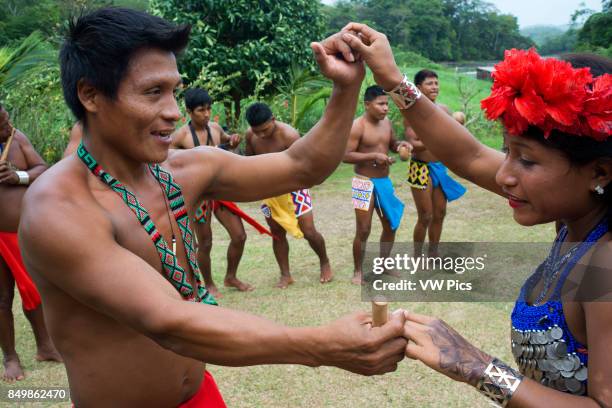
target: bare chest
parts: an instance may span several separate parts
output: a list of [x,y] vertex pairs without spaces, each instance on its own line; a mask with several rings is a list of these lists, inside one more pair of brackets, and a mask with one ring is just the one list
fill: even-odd
[[[145,191],[132,191],[133,197],[120,194],[104,186],[97,188],[93,191],[94,196],[98,202],[105,210],[112,224],[115,238],[118,244],[143,259],[155,269],[161,273],[165,272],[162,266],[161,255],[154,243],[155,232],[160,233],[170,249],[176,248],[176,254],[179,265],[189,274],[191,270],[187,261],[186,251],[183,242],[181,231],[170,208],[169,203],[161,188],[153,185]],[[142,221],[147,215],[151,220],[155,229],[145,230]],[[126,199],[130,204],[126,203]]]
[[[18,142],[14,140],[9,148],[7,159],[12,165],[16,167],[20,170],[27,170],[28,164],[24,154]],[[5,148],[5,144],[1,147]]]
[[251,142],[254,152],[257,155],[285,151],[288,147],[283,140],[279,138],[264,138],[254,137]]
[[385,153],[388,151],[391,139],[391,131],[389,126],[383,124],[376,126],[366,124],[364,127],[364,131],[360,140],[358,151],[363,152],[378,152]]

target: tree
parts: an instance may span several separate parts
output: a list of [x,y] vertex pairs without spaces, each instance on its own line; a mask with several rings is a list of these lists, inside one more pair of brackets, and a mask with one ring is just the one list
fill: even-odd
[[44,37],[49,37],[59,25],[59,8],[55,2],[51,0],[0,0],[0,46],[14,45],[35,31],[40,31]]
[[612,12],[604,12],[600,13],[596,13],[591,15],[585,23],[581,30],[579,31],[578,38],[579,43],[588,49],[597,48],[595,47],[609,48],[612,44]]
[[[191,44],[180,62],[180,68],[189,82],[193,81],[218,83],[223,82],[227,94],[210,95],[224,103],[227,114],[233,110],[234,121],[240,117],[240,103],[243,98],[270,94],[281,81],[288,76],[292,62],[312,67],[313,61],[309,43],[322,38],[323,28],[319,2],[307,0],[285,0],[281,2],[270,0],[228,0],[223,2],[212,0],[150,0],[150,10],[155,14],[179,23],[192,24]],[[225,115],[229,120],[232,115]]]

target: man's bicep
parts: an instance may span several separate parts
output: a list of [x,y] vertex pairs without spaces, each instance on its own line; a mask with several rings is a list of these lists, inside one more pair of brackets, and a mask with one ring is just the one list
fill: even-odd
[[[66,208],[71,215],[68,222],[66,218],[59,217],[50,210],[44,210],[36,218],[43,217],[47,220],[43,229],[37,222],[33,222],[27,210],[23,217],[20,232],[21,243],[28,269],[39,275],[82,304],[93,309],[144,333],[148,333],[163,325],[162,321],[156,321],[154,316],[162,316],[161,309],[174,293],[157,271],[136,255],[120,246],[114,239],[109,221],[92,211],[86,216],[80,216],[84,211]],[[147,296],[134,296],[134,288]]]
[[300,167],[287,151],[244,157],[219,150],[210,155],[209,164],[213,167],[212,172],[213,176],[209,188],[205,193],[204,198],[208,198],[247,202],[266,198],[302,188],[309,187],[301,183]]

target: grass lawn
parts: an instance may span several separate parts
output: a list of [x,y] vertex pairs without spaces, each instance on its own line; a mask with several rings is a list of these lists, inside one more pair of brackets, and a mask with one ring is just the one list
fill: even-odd
[[[256,290],[247,294],[223,289],[222,305],[262,315],[275,321],[294,326],[323,324],[352,311],[369,309],[369,304],[361,302],[360,289],[349,282],[352,272],[351,244],[354,232],[354,215],[350,199],[350,182],[353,167],[343,164],[325,183],[312,189],[314,205],[315,223],[326,239],[327,248],[335,274],[335,281],[326,285],[319,284],[318,259],[304,240],[291,239],[290,263],[296,283],[286,290],[271,288],[278,278],[278,270],[272,251],[270,239],[249,229],[245,252],[239,271],[240,277],[256,286]],[[488,407],[489,403],[474,390],[463,384],[455,383],[414,361],[407,360],[401,363],[397,372],[378,377],[365,378],[333,368],[311,368],[296,366],[265,366],[242,368],[210,367],[229,407]],[[514,222],[506,201],[464,181],[468,189],[466,196],[450,204],[443,234],[443,241],[482,241],[545,242],[552,241],[554,230],[552,225],[524,228]],[[435,315],[445,320],[476,345],[507,362],[512,361],[509,344],[509,316],[512,305],[508,303],[396,303],[393,307],[402,307],[420,313]],[[17,347],[26,371],[27,379],[18,384],[25,387],[67,386],[66,376],[62,365],[34,362],[34,342],[29,326],[22,313],[20,302],[16,301],[14,307],[16,318]],[[417,213],[405,180],[406,163],[397,163],[392,168],[392,177],[399,196],[406,204],[407,211],[397,237],[398,241],[410,242]],[[216,283],[222,283],[226,265],[225,254],[229,238],[219,223],[214,222],[213,268]],[[249,213],[264,222],[257,202],[241,205]],[[375,217],[371,238],[377,241],[381,228]]]

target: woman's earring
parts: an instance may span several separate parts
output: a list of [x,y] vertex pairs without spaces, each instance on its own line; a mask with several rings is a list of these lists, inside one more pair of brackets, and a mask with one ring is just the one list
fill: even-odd
[[595,192],[599,195],[603,195],[605,191],[604,192],[604,188],[599,185],[596,185],[595,188]]

